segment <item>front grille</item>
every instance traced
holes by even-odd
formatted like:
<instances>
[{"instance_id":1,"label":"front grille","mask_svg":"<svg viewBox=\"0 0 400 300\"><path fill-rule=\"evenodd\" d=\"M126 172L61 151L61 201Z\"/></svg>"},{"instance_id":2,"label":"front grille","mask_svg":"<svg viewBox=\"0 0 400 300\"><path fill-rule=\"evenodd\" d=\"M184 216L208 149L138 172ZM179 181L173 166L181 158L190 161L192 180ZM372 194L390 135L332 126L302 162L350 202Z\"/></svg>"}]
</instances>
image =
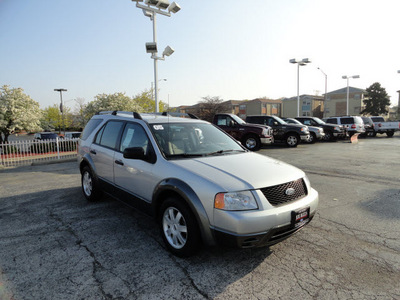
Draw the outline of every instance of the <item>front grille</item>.
<instances>
[{"instance_id":1,"label":"front grille","mask_svg":"<svg viewBox=\"0 0 400 300\"><path fill-rule=\"evenodd\" d=\"M271 205L276 206L289 203L304 197L308 194L306 186L303 179L298 179L298 180L270 187L262 188L261 191L267 199ZM294 192L292 193L286 192L290 189L294 189Z\"/></svg>"}]
</instances>

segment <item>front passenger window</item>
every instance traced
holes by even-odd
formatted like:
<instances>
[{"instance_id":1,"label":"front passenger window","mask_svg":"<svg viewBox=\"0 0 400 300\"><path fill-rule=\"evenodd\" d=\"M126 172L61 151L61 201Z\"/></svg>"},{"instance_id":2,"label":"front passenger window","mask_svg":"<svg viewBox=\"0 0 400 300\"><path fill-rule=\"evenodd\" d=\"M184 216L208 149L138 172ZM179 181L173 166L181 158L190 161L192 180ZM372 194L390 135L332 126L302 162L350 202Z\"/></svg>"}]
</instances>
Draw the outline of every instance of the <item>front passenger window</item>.
<instances>
[{"instance_id":1,"label":"front passenger window","mask_svg":"<svg viewBox=\"0 0 400 300\"><path fill-rule=\"evenodd\" d=\"M149 140L147 135L145 131L141 125L133 123L128 123L125 128L122 136L120 148L119 150L122 152L126 149L125 148L139 147L143 148L145 154L147 153L147 149L149 144Z\"/></svg>"}]
</instances>

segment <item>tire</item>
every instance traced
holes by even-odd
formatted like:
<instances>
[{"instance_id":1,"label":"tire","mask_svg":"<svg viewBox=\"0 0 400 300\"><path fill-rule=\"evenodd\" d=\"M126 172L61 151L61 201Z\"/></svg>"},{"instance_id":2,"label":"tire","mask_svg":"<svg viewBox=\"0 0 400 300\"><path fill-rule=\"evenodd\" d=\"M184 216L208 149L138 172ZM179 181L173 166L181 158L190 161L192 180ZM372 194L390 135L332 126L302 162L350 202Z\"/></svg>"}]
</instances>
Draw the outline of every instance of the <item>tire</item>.
<instances>
[{"instance_id":1,"label":"tire","mask_svg":"<svg viewBox=\"0 0 400 300\"><path fill-rule=\"evenodd\" d=\"M285 142L288 147L297 147L297 146L299 143L300 139L298 135L296 134L291 133L285 136Z\"/></svg>"},{"instance_id":2,"label":"tire","mask_svg":"<svg viewBox=\"0 0 400 300\"><path fill-rule=\"evenodd\" d=\"M161 235L168 250L175 255L181 257L187 257L193 255L199 250L201 243L200 233L196 219L192 212L183 201L173 197L165 199L160 208L159 217L159 224L161 231Z\"/></svg>"},{"instance_id":3,"label":"tire","mask_svg":"<svg viewBox=\"0 0 400 300\"><path fill-rule=\"evenodd\" d=\"M393 137L394 133L394 131L387 131L386 133L387 137Z\"/></svg>"},{"instance_id":4,"label":"tire","mask_svg":"<svg viewBox=\"0 0 400 300\"><path fill-rule=\"evenodd\" d=\"M242 142L243 144L248 150L253 151L257 151L260 149L261 145L261 143L260 138L254 135L247 135L249 136L245 136Z\"/></svg>"},{"instance_id":5,"label":"tire","mask_svg":"<svg viewBox=\"0 0 400 300\"><path fill-rule=\"evenodd\" d=\"M85 197L88 201L93 202L99 200L101 197L102 192L96 180L93 175L92 171L89 166L85 166L82 171L81 180L82 191Z\"/></svg>"},{"instance_id":6,"label":"tire","mask_svg":"<svg viewBox=\"0 0 400 300\"><path fill-rule=\"evenodd\" d=\"M325 140L328 141L334 141L334 136L332 132L331 131L327 131L325 134Z\"/></svg>"},{"instance_id":7,"label":"tire","mask_svg":"<svg viewBox=\"0 0 400 300\"><path fill-rule=\"evenodd\" d=\"M310 135L308 141L307 139L307 143L312 144L316 142L317 138L315 133L311 132L310 131Z\"/></svg>"}]
</instances>

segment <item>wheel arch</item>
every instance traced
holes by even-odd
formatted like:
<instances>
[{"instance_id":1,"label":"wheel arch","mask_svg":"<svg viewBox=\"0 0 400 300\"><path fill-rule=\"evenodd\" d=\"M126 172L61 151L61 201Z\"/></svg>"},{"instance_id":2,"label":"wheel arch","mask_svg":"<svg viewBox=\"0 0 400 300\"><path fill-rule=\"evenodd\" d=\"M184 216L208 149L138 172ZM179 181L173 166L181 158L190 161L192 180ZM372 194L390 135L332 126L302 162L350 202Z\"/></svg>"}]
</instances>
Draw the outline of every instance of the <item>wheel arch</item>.
<instances>
[{"instance_id":1,"label":"wheel arch","mask_svg":"<svg viewBox=\"0 0 400 300\"><path fill-rule=\"evenodd\" d=\"M153 194L152 209L153 214L156 220L159 220L160 214L160 208L164 200L165 200L169 197L177 197L181 199L189 208L195 217L200 231L203 242L209 245L215 245L215 240L212 232L210 228L210 224L209 219L202 203L197 195L190 186L186 183L178 179L174 178L164 179L164 180L158 184Z\"/></svg>"}]
</instances>

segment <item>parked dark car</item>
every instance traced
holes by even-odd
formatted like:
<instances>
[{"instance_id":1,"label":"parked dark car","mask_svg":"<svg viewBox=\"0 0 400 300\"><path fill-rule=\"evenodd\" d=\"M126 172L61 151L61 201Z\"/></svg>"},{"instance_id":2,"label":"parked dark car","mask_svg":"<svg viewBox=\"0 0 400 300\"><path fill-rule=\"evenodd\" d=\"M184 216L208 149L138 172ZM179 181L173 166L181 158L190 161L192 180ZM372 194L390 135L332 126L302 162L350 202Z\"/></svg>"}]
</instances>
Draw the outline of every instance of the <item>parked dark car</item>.
<instances>
[{"instance_id":1,"label":"parked dark car","mask_svg":"<svg viewBox=\"0 0 400 300\"><path fill-rule=\"evenodd\" d=\"M274 140L271 127L254 124L247 123L239 117L233 114L225 113L219 113L214 116L213 120L213 124L220 128L226 132L237 140L241 142L243 146L252 151L256 151L260 149L261 145L268 145L272 144Z\"/></svg>"},{"instance_id":2,"label":"parked dark car","mask_svg":"<svg viewBox=\"0 0 400 300\"><path fill-rule=\"evenodd\" d=\"M316 117L312 117L302 116L301 117L297 117L295 118L303 124L309 126L314 126L323 128L325 135L325 140L330 141L334 140L338 138L344 138L345 136L345 132L343 126L337 125L328 124Z\"/></svg>"},{"instance_id":3,"label":"parked dark car","mask_svg":"<svg viewBox=\"0 0 400 300\"><path fill-rule=\"evenodd\" d=\"M252 123L270 126L273 130L273 136L275 141L280 141L285 143L289 147L296 147L300 141L307 141L309 138L309 131L307 126L298 125L294 124L289 124L284 121L280 118L276 116L260 115L256 116L246 116L246 123Z\"/></svg>"},{"instance_id":4,"label":"parked dark car","mask_svg":"<svg viewBox=\"0 0 400 300\"><path fill-rule=\"evenodd\" d=\"M310 132L309 139L306 141L304 142L309 143L315 143L316 141L324 139L325 135L323 128L318 127L314 126L307 126ZM293 118L284 118L283 120L289 124L292 124L303 125L301 122Z\"/></svg>"},{"instance_id":5,"label":"parked dark car","mask_svg":"<svg viewBox=\"0 0 400 300\"><path fill-rule=\"evenodd\" d=\"M50 132L43 132L39 133L35 133L34 135L34 139L37 140L53 140L57 139L58 135L56 133Z\"/></svg>"}]
</instances>

